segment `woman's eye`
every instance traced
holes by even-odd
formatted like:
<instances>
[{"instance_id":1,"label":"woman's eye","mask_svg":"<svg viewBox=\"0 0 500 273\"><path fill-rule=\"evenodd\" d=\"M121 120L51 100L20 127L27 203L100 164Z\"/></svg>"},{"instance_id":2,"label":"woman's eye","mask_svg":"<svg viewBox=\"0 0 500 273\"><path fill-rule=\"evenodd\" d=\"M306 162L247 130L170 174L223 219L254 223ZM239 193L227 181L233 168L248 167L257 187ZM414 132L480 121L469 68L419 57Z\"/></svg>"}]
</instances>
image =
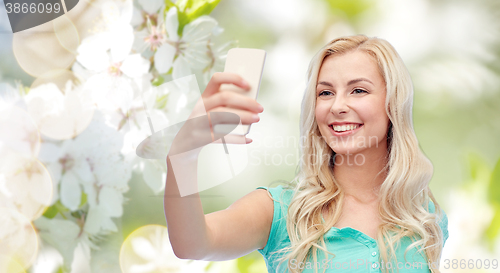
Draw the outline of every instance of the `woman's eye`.
<instances>
[{"instance_id":1,"label":"woman's eye","mask_svg":"<svg viewBox=\"0 0 500 273\"><path fill-rule=\"evenodd\" d=\"M325 91L321 91L318 96L327 95L329 95L334 94L330 91L324 90Z\"/></svg>"},{"instance_id":2,"label":"woman's eye","mask_svg":"<svg viewBox=\"0 0 500 273\"><path fill-rule=\"evenodd\" d=\"M368 92L362 89L356 88L358 89L354 89L353 92L353 93L358 94L364 93L368 93Z\"/></svg>"}]
</instances>

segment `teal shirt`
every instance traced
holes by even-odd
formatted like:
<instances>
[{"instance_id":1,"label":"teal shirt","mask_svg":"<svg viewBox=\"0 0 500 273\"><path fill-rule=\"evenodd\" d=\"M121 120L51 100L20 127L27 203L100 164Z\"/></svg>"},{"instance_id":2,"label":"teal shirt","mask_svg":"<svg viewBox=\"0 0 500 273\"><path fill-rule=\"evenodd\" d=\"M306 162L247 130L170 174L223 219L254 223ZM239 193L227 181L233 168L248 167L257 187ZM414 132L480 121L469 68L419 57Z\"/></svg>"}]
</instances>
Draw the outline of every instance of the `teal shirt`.
<instances>
[{"instance_id":1,"label":"teal shirt","mask_svg":"<svg viewBox=\"0 0 500 273\"><path fill-rule=\"evenodd\" d=\"M379 251L376 240L357 230L349 227L340 228L333 227L323 235L328 250L336 255L333 259L331 254L328 254L329 261L325 260L323 250L318 250L317 263L318 273L323 272L323 268L327 268L325 272L382 272L381 268L387 266L379 263ZM274 211L273 220L268 240L264 249L258 249L258 251L264 258L269 273L286 272L287 262L285 261L281 263L279 272L277 269L279 262L278 258L283 257L282 253L277 254L273 252L284 248L290 246L290 240L287 232L286 223L287 210L293 195L293 190L285 190L281 185L273 188L263 187L258 187L269 191L274 199ZM429 266L426 255L422 252L418 252L416 247L411 248L407 253L405 262L404 255L405 250L412 242L409 237L403 237L400 241L399 246L395 246L397 263L388 264L395 269L395 273L399 267L399 272L417 273L430 272ZM312 257L306 263L292 262L291 266L297 268L304 268L303 273L311 273L315 272ZM445 242L448 237L448 232L447 228L448 224L446 214L442 211L444 217L440 220L439 224L443 232ZM435 208L431 200L429 204L429 211L434 214ZM278 202L276 200L283 202L283 206Z\"/></svg>"}]
</instances>

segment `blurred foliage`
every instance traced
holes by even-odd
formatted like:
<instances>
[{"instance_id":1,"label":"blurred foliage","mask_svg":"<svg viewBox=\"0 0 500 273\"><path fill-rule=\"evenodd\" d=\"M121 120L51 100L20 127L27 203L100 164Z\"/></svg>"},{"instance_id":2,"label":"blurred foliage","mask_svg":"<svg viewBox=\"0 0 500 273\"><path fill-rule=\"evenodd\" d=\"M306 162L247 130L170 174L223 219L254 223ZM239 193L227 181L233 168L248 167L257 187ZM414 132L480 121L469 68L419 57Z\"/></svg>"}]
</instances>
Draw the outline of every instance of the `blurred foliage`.
<instances>
[{"instance_id":1,"label":"blurred foliage","mask_svg":"<svg viewBox=\"0 0 500 273\"><path fill-rule=\"evenodd\" d=\"M262 18L255 18L251 20L242 16L241 12L235 4L230 1L224 1L213 11L212 15L218 21L220 26L224 27L224 31L220 36L220 40L231 41L236 41L234 47L261 48L266 48L276 43L279 37L273 33L271 29ZM262 87L261 85L261 90L265 90Z\"/></svg>"},{"instance_id":2,"label":"blurred foliage","mask_svg":"<svg viewBox=\"0 0 500 273\"><path fill-rule=\"evenodd\" d=\"M371 0L324 0L328 5L332 14L338 14L340 13L345 15L347 20L351 23L355 23L359 16L370 9L374 6L375 2Z\"/></svg>"},{"instance_id":3,"label":"blurred foliage","mask_svg":"<svg viewBox=\"0 0 500 273\"><path fill-rule=\"evenodd\" d=\"M490 244L490 250L493 250L494 245L493 244L495 238L499 235L500 229L500 157L493 171L489 182L488 193L488 201L492 206L495 212L491 223L486 232L486 236L489 240Z\"/></svg>"},{"instance_id":4,"label":"blurred foliage","mask_svg":"<svg viewBox=\"0 0 500 273\"><path fill-rule=\"evenodd\" d=\"M488 195L488 203L492 208L494 212L491 222L483 235L483 238L487 245L489 251L494 252L495 240L499 235L500 231L500 157L492 171L486 160L480 155L476 153L470 153L467 158L471 180L463 185L465 188L473 183L478 183L480 186L485 188Z\"/></svg>"}]
</instances>

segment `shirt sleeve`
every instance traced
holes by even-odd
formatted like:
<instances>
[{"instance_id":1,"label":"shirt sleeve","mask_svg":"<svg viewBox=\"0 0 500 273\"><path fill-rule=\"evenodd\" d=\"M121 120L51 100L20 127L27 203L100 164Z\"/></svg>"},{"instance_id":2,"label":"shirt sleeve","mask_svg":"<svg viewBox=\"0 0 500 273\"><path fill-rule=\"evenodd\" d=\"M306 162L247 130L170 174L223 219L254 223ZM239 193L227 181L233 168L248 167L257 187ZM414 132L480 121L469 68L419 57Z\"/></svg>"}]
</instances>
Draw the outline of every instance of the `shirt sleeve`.
<instances>
[{"instance_id":1,"label":"shirt sleeve","mask_svg":"<svg viewBox=\"0 0 500 273\"><path fill-rule=\"evenodd\" d=\"M441 209L442 215L442 217L439 223L440 223L440 226L443 233L443 248L444 246L444 245L449 236L448 229L448 219L446 213L442 210Z\"/></svg>"},{"instance_id":2,"label":"shirt sleeve","mask_svg":"<svg viewBox=\"0 0 500 273\"><path fill-rule=\"evenodd\" d=\"M282 230L285 229L286 231L286 222L284 218L286 214L283 210L282 204L283 200L282 198L283 188L280 184L279 186L271 188L265 187L259 187L256 189L266 189L271 195L273 199L274 208L272 225L270 231L268 241L263 249L258 249L258 252L262 254L263 256L267 256L270 252L275 250L277 246L277 238Z\"/></svg>"},{"instance_id":3,"label":"shirt sleeve","mask_svg":"<svg viewBox=\"0 0 500 273\"><path fill-rule=\"evenodd\" d=\"M449 236L448 229L448 219L446 214L444 210L442 208L441 211L441 216L438 223L443 233L443 248L445 244ZM429 212L434 213L435 213L435 206L433 202L431 200L429 203Z\"/></svg>"}]
</instances>

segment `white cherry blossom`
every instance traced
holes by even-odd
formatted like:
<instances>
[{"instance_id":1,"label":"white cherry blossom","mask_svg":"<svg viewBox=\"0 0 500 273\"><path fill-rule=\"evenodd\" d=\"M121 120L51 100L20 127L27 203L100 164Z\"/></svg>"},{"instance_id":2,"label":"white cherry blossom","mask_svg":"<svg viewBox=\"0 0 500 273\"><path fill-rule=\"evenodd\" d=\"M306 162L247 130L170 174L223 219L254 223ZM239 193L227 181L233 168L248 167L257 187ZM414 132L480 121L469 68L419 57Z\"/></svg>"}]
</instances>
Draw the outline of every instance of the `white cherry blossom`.
<instances>
[{"instance_id":1,"label":"white cherry blossom","mask_svg":"<svg viewBox=\"0 0 500 273\"><path fill-rule=\"evenodd\" d=\"M28 112L35 121L41 133L54 139L64 139L73 138L85 129L92 119L94 111L94 107L90 98L89 93L84 92L80 87L75 88L72 82L68 81L64 91L59 89L55 84L51 83L43 84L32 89L24 98L27 104Z\"/></svg>"},{"instance_id":2,"label":"white cherry blossom","mask_svg":"<svg viewBox=\"0 0 500 273\"><path fill-rule=\"evenodd\" d=\"M210 64L210 58L207 54L207 44L217 23L214 19L208 16L202 16L196 19L185 26L180 37L177 32L179 25L177 8L174 6L168 10L164 20L165 28L167 36L166 42L159 46L154 57L154 62L156 70L161 74L166 73L173 67L173 79L175 79L192 74L192 69L197 70L201 70Z\"/></svg>"},{"instance_id":3,"label":"white cherry blossom","mask_svg":"<svg viewBox=\"0 0 500 273\"><path fill-rule=\"evenodd\" d=\"M72 211L76 211L80 208L82 192L86 194L89 208L85 223L85 231L94 235L103 232L116 231L116 227L112 221L111 217L122 217L123 193L129 190L128 183L131 176L131 170L129 162L125 160L121 152L124 136L104 123L104 119L100 114L96 114L92 122L88 128L74 139L64 141L60 147L53 144L44 144L42 149L48 149L58 156L47 157L53 173L60 171L60 200L63 205Z\"/></svg>"},{"instance_id":4,"label":"white cherry blossom","mask_svg":"<svg viewBox=\"0 0 500 273\"><path fill-rule=\"evenodd\" d=\"M103 4L103 31L97 33L84 39L78 49L77 61L86 69L91 71L96 74L89 77L84 86L84 90L90 92L93 99L99 108L111 110L120 109L126 112L129 107L134 95L132 91L130 78L140 77L148 72L150 65L149 61L145 59L139 54L130 54L134 38L132 26L130 24L132 13L132 1L127 0L120 6L115 2L107 2Z\"/></svg>"}]
</instances>

